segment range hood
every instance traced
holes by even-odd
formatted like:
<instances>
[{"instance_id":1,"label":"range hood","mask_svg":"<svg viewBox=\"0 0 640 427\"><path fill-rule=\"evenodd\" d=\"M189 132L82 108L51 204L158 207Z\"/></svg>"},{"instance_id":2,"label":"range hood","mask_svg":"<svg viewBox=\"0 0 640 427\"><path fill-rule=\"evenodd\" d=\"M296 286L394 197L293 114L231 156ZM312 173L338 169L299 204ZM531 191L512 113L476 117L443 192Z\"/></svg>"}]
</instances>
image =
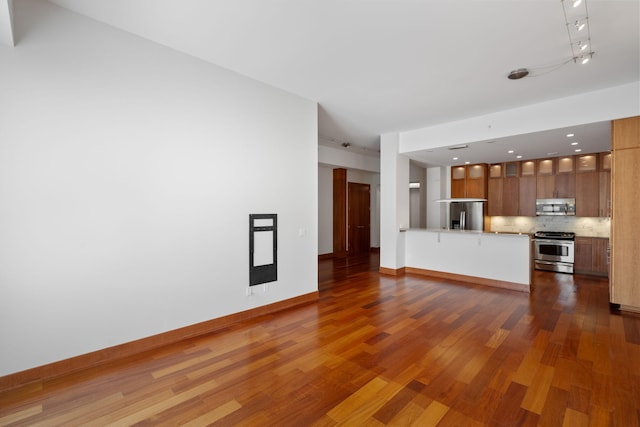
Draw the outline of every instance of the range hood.
<instances>
[{"instance_id":1,"label":"range hood","mask_svg":"<svg viewBox=\"0 0 640 427\"><path fill-rule=\"evenodd\" d=\"M441 199L435 200L435 202L442 203L452 203L459 202L463 203L470 202L486 202L487 200L488 199L476 198L449 198L447 199Z\"/></svg>"}]
</instances>

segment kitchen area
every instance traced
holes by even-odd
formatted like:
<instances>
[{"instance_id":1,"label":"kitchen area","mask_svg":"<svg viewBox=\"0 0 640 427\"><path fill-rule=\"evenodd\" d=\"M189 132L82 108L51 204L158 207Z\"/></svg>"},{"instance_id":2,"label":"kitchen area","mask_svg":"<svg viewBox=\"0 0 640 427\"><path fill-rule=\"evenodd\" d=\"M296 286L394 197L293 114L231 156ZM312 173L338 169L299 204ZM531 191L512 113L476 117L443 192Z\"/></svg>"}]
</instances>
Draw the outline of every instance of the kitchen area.
<instances>
[{"instance_id":1,"label":"kitchen area","mask_svg":"<svg viewBox=\"0 0 640 427\"><path fill-rule=\"evenodd\" d=\"M587 274L607 276L609 263L611 152L604 152L510 162L457 165L450 168L450 198L434 200L445 208L439 229L472 237L478 242L459 242L454 248L455 260L466 259L464 263L457 261L447 267L448 256L441 257L428 268L426 263L411 259L410 253L425 253L426 248L417 248L412 228L407 235L409 271L420 273L422 267L432 275L434 268L444 269L450 274L460 275L457 279L464 280L467 275L476 280L480 270L488 285L531 292L532 269L571 274ZM442 231L438 231L436 254L443 252ZM487 248L487 239L498 239L495 247ZM471 247L478 248L477 253L468 253L461 257ZM469 268L478 260L482 260L475 267Z\"/></svg>"},{"instance_id":2,"label":"kitchen area","mask_svg":"<svg viewBox=\"0 0 640 427\"><path fill-rule=\"evenodd\" d=\"M463 161L461 154L467 145L450 146L457 152L446 154L462 158L457 163L442 169L435 175L428 169L425 174L428 178L416 185L413 159L409 178L414 196L421 186L426 187L423 194L435 194L441 197L428 197L421 213L427 212L427 220L417 228L413 216L419 209L410 207L409 227L403 227L401 221L397 245L401 251L402 271L412 273L529 292L535 287L534 274L576 274L610 278L610 303L626 311L639 311L640 293L636 284L638 246L633 221L635 208L633 200L639 200L637 186L630 183L638 182L638 163L634 163L640 142L640 117L608 121L610 132L606 141L607 149L595 151L577 148L570 154L549 152L547 157L527 158L504 161L473 163ZM564 142L572 147L573 135L566 133ZM479 209L482 213L482 221L477 221ZM613 239L618 243L618 249L614 251ZM418 198L410 196L408 202L412 203Z\"/></svg>"}]
</instances>

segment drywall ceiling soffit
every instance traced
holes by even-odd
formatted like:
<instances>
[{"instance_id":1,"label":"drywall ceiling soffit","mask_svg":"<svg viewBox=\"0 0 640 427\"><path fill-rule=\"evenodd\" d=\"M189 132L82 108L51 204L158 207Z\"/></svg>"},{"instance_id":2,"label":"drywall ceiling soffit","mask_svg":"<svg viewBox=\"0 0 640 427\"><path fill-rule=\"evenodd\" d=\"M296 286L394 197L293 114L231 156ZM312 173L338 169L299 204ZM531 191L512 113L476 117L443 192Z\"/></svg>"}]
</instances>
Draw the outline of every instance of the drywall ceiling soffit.
<instances>
[{"instance_id":1,"label":"drywall ceiling soffit","mask_svg":"<svg viewBox=\"0 0 640 427\"><path fill-rule=\"evenodd\" d=\"M10 46L14 46L15 44L13 26L13 19L12 15L13 5L13 0L0 0L0 44Z\"/></svg>"}]
</instances>

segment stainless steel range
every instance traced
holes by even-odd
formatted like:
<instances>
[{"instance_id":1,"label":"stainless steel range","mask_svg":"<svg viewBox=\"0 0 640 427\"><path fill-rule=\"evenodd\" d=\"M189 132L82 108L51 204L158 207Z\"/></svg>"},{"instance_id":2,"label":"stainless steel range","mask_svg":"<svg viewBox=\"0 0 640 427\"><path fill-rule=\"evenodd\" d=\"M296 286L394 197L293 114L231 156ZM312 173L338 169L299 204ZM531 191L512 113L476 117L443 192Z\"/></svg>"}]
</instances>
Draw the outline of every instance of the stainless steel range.
<instances>
[{"instance_id":1,"label":"stainless steel range","mask_svg":"<svg viewBox=\"0 0 640 427\"><path fill-rule=\"evenodd\" d=\"M545 270L573 274L574 270L574 255L575 233L567 232L543 231L539 231L535 233L535 249L534 264L536 269L541 270Z\"/></svg>"}]
</instances>

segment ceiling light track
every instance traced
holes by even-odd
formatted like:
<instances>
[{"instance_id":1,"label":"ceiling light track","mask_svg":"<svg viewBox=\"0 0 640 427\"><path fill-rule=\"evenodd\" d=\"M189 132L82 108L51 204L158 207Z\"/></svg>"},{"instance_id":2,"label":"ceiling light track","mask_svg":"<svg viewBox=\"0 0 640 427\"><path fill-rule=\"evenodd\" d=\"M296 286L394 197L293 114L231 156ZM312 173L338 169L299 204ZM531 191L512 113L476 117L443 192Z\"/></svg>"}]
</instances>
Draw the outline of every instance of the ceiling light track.
<instances>
[{"instance_id":1,"label":"ceiling light track","mask_svg":"<svg viewBox=\"0 0 640 427\"><path fill-rule=\"evenodd\" d=\"M594 53L591 47L591 39L587 0L561 0L567 33L569 41L573 62L582 64L586 64L593 57Z\"/></svg>"},{"instance_id":2,"label":"ceiling light track","mask_svg":"<svg viewBox=\"0 0 640 427\"><path fill-rule=\"evenodd\" d=\"M592 49L588 10L587 5L587 0L561 0L567 34L571 51L571 57L561 62L546 66L534 68L519 68L512 71L506 77L511 80L518 80L528 76L533 77L542 76L558 69L570 62L579 63L583 65L589 62L595 53ZM540 72L533 72L537 70L545 70Z\"/></svg>"}]
</instances>

